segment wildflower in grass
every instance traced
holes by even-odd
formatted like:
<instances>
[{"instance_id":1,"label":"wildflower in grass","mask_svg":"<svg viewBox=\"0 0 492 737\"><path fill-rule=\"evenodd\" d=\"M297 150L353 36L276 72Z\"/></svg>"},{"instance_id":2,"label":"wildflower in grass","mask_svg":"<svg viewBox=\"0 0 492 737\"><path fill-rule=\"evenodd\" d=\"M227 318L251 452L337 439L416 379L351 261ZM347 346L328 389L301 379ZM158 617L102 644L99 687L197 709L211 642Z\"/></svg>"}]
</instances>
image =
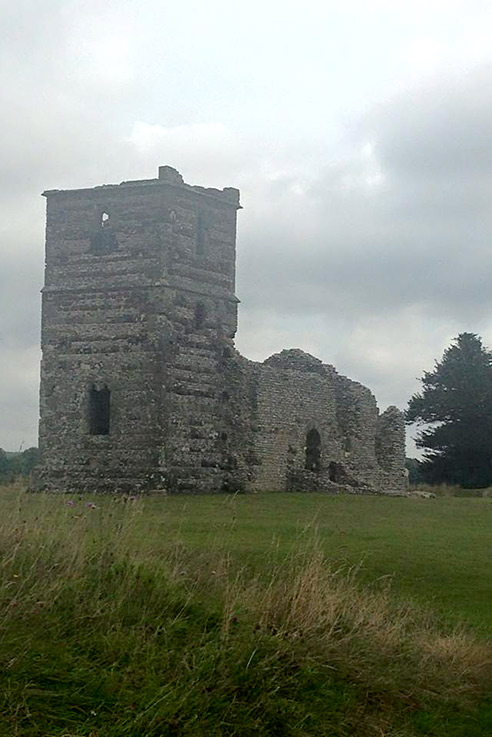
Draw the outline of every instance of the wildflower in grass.
<instances>
[{"instance_id":1,"label":"wildflower in grass","mask_svg":"<svg viewBox=\"0 0 492 737\"><path fill-rule=\"evenodd\" d=\"M71 500L67 500L67 505L68 507L72 507L74 506L74 502Z\"/></svg>"},{"instance_id":2,"label":"wildflower in grass","mask_svg":"<svg viewBox=\"0 0 492 737\"><path fill-rule=\"evenodd\" d=\"M93 509L97 509L97 506L92 502L88 502L87 505L88 508Z\"/></svg>"}]
</instances>

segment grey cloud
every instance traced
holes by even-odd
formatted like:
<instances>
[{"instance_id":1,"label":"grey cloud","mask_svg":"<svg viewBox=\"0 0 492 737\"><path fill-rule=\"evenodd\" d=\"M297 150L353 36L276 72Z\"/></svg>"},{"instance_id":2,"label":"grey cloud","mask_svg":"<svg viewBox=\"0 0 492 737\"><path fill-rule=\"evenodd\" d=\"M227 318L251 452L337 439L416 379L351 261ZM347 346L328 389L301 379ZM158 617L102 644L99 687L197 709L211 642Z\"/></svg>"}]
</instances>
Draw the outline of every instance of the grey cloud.
<instances>
[{"instance_id":1,"label":"grey cloud","mask_svg":"<svg viewBox=\"0 0 492 737\"><path fill-rule=\"evenodd\" d=\"M487 66L460 77L442 74L433 81L405 89L357 116L347 112L345 126L335 146L335 131L339 131L313 77L308 88L318 93L311 109L304 105L301 88L288 90L288 74L273 88L280 66L279 56L266 75L250 56L250 36L238 44L220 27L221 40L204 59L207 48L215 43L195 23L188 27L179 8L164 15L152 12L161 5L145 2L141 14L128 10L126 21L136 27L131 73L114 82L90 69L90 49L84 51L85 15L100 12L104 24L120 11L121 3L74 2L21 0L0 9L4 41L0 50L0 126L0 357L0 446L11 448L36 441L39 291L42 280L44 213L42 189L85 186L155 175L157 165L167 163L178 167L189 182L215 186L240 186L245 210L240 214L238 248L238 293L242 301L238 342L247 355L260 359L280 348L297 345L336 365L340 371L368 384L384 403L403 404L415 388L415 380L460 329L469 329L492 337L492 296L489 285L492 184L489 175L492 152L492 97ZM138 121L157 126L147 147L139 147L132 136ZM176 31L167 45L162 44L162 24L172 24ZM311 115L316 135L308 128L292 131ZM265 47L260 55L265 64L276 51ZM288 58L285 69L293 69L295 59ZM318 132L323 124L328 131L322 140Z\"/></svg>"},{"instance_id":2,"label":"grey cloud","mask_svg":"<svg viewBox=\"0 0 492 737\"><path fill-rule=\"evenodd\" d=\"M460 178L464 189L468 186L465 177L471 177L476 180L489 175L492 159L492 89L490 85L491 66L487 66L447 78L438 78L424 87L408 90L401 94L389 104L379 106L373 113L372 131L383 167L389 172L404 178L414 177L424 184L430 179Z\"/></svg>"},{"instance_id":3,"label":"grey cloud","mask_svg":"<svg viewBox=\"0 0 492 737\"><path fill-rule=\"evenodd\" d=\"M322 307L327 314L338 306L355 322L363 315L402 309L409 305L425 305L429 318L444 311L451 317L481 320L492 308L492 297L487 278L492 220L489 205L492 187L483 174L492 146L492 95L483 96L484 69L455 85L441 80L434 89L412 90L372 112L359 122L352 156L335 166L327 166L298 196L284 197L292 182L287 179L283 197L278 181L266 195L271 212L259 223L249 227L245 213L241 232L243 245L241 286L246 300L267 307L274 301L288 314L295 312L314 313ZM364 142L374 143L374 151L369 160L362 151ZM380 179L368 184L376 171ZM481 113L476 121L469 110Z\"/></svg>"}]
</instances>

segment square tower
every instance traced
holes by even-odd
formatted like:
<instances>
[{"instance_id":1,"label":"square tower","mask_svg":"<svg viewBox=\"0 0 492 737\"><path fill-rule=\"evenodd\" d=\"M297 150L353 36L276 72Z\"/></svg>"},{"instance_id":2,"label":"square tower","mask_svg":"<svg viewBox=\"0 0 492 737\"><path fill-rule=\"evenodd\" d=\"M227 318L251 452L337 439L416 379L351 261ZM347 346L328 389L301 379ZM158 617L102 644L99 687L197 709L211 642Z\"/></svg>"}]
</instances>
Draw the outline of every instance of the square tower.
<instances>
[{"instance_id":1,"label":"square tower","mask_svg":"<svg viewBox=\"0 0 492 737\"><path fill-rule=\"evenodd\" d=\"M200 490L210 485L206 477L221 468L220 425L220 367L225 352L232 349L237 323L237 301L235 294L236 213L240 206L238 189L227 188L220 190L187 185L175 169L160 166L158 179L125 182L86 189L47 191L46 264L42 303L42 356L40 402L40 461L34 486L41 489L86 491L155 489L173 486L175 490Z\"/></svg>"}]
</instances>

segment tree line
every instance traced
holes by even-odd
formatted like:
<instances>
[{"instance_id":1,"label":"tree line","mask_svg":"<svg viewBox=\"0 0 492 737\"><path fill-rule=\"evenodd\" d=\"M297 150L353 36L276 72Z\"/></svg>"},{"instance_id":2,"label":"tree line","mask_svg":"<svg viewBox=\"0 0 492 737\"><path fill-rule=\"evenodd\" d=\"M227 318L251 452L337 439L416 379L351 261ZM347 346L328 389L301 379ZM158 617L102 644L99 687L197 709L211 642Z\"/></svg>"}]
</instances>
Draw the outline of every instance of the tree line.
<instances>
[{"instance_id":1,"label":"tree line","mask_svg":"<svg viewBox=\"0 0 492 737\"><path fill-rule=\"evenodd\" d=\"M492 352L484 346L480 337L473 333L464 332L459 335L445 351L440 361L436 361L432 371L426 371L420 380L422 389L411 397L406 412L406 421L410 424L417 423L420 427L416 440L417 447L424 449L423 459L418 465L418 472L423 480L430 483L447 483L472 488L492 486Z\"/></svg>"},{"instance_id":2,"label":"tree line","mask_svg":"<svg viewBox=\"0 0 492 737\"><path fill-rule=\"evenodd\" d=\"M38 448L32 447L23 451L15 452L8 452L0 448L0 483L10 483L21 477L28 477L30 472L36 464L38 459Z\"/></svg>"}]
</instances>

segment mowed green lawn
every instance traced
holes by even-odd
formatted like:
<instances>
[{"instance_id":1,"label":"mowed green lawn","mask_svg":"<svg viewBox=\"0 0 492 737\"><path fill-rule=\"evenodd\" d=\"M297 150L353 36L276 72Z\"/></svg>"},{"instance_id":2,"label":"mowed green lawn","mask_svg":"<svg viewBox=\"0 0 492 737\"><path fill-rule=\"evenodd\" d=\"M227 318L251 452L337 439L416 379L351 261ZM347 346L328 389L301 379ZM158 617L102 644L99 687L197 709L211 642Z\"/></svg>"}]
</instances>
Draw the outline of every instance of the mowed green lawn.
<instances>
[{"instance_id":1,"label":"mowed green lawn","mask_svg":"<svg viewBox=\"0 0 492 737\"><path fill-rule=\"evenodd\" d=\"M397 595L425 603L455 619L462 619L488 635L492 630L492 499L446 497L427 500L354 495L332 496L317 494L270 494L265 495L144 497L126 506L132 510L128 542L135 556L157 556L179 542L187 549L227 556L234 564L256 573L268 572L271 566L284 558L286 553L317 544L337 566L360 566L360 577L368 581L391 576L391 587ZM93 528L94 533L103 536L110 517L121 515L121 503L108 497L23 495L6 492L0 494L0 517L15 512L25 518L48 513L56 516L61 513L68 524L79 525L79 516ZM88 502L94 502L98 509L88 509ZM69 499L75 506L66 506Z\"/></svg>"}]
</instances>

